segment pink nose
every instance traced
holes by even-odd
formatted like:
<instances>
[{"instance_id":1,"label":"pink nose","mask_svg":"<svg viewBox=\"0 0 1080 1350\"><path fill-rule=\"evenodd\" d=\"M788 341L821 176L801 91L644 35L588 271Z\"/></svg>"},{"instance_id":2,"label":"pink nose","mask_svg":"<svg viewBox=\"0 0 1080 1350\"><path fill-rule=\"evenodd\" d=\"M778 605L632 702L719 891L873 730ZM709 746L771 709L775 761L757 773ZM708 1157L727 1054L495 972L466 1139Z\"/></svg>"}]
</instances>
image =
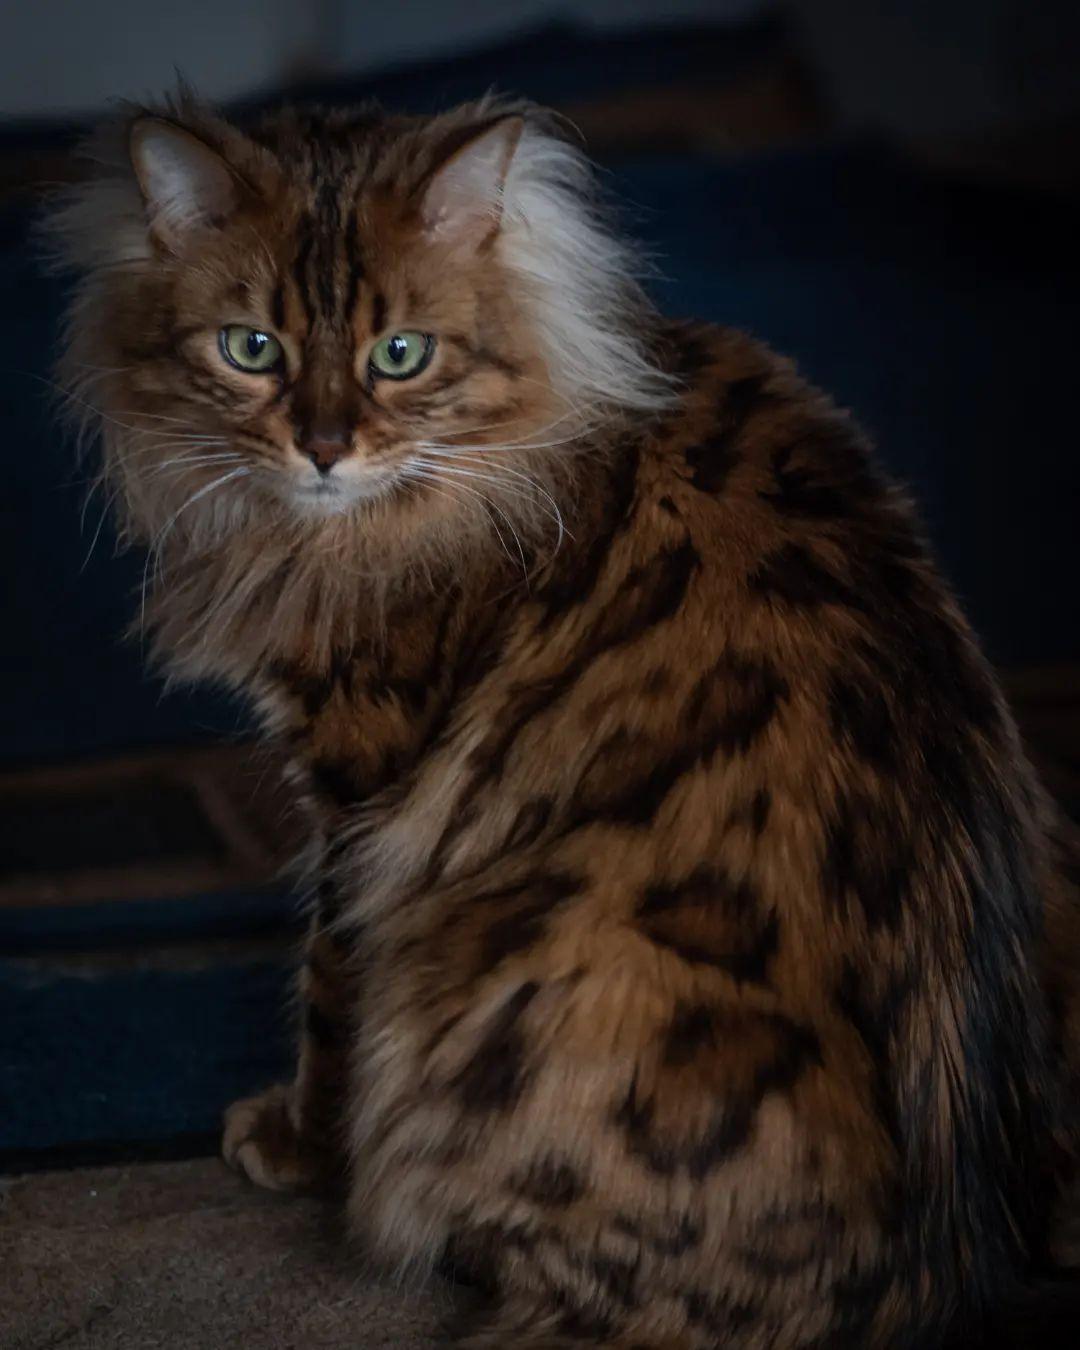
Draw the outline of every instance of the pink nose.
<instances>
[{"instance_id":1,"label":"pink nose","mask_svg":"<svg viewBox=\"0 0 1080 1350\"><path fill-rule=\"evenodd\" d=\"M350 453L351 447L346 441L339 439L313 438L302 445L302 453L310 459L321 474L327 474L338 461Z\"/></svg>"}]
</instances>

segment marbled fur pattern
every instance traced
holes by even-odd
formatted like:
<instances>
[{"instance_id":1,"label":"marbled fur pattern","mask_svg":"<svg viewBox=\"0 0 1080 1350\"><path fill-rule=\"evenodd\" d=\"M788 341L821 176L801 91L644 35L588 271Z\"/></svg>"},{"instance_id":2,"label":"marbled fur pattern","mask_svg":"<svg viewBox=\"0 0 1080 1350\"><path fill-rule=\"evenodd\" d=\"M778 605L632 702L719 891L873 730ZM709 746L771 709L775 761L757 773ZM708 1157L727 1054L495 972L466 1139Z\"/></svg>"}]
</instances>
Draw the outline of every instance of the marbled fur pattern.
<instances>
[{"instance_id":1,"label":"marbled fur pattern","mask_svg":"<svg viewBox=\"0 0 1080 1350\"><path fill-rule=\"evenodd\" d=\"M406 585L380 585L376 604L274 547L257 522L176 556L176 590L160 587L151 606L164 659L226 677L252 694L270 734L288 742L310 813L317 894L304 979L305 1031L297 1084L232 1110L225 1154L263 1184L290 1186L347 1177L351 1222L381 1259L423 1273L448 1260L492 1288L496 1304L458 1335L469 1346L604 1344L660 1350L936 1347L959 1326L977 1335L1003 1293L1040 1257L1055 1166L1074 1147L1080 927L1061 826L1033 777L994 679L929 557L907 501L880 476L853 424L765 348L731 331L650 320L648 349L678 397L649 409L611 408L543 482L558 498L569 533L554 555L542 528L526 534L528 585L494 546L431 556ZM324 261L317 283L266 301L288 328L287 308L371 315L380 283ZM311 153L367 164L347 138L313 124L298 134ZM311 259L351 236L327 174L319 189L336 215L310 248ZM309 603L279 607L282 578L299 566ZM348 557L347 523L331 522L334 563ZM394 531L389 507L374 531L376 543Z\"/></svg>"}]
</instances>

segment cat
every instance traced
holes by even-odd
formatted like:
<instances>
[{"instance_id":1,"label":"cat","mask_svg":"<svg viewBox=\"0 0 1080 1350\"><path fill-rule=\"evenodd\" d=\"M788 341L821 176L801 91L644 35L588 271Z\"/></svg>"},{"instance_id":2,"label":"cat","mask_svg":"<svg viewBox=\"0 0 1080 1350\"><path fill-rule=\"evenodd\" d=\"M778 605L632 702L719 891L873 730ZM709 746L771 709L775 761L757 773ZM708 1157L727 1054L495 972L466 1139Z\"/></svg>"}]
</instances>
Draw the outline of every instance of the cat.
<instances>
[{"instance_id":1,"label":"cat","mask_svg":"<svg viewBox=\"0 0 1080 1350\"><path fill-rule=\"evenodd\" d=\"M361 109L277 111L241 130L182 92L159 105L127 109L93 143L94 172L53 208L49 227L59 262L77 272L61 373L73 410L100 438L123 539L149 549L139 620L173 678L216 680L248 695L269 737L286 746L308 818L314 899L301 981L305 1017L296 1078L228 1111L224 1157L261 1186L345 1189L353 1228L387 1265L422 1274L448 1266L491 1294L453 1332L461 1346L614 1346L674 1350L987 1345L1044 1260L1049 1208L1076 1151L1080 935L1072 843L1028 765L997 683L931 558L910 503L878 470L858 428L786 361L737 331L661 318L645 297L637 254L610 230L586 159L552 117L526 104L488 99L427 119Z\"/></svg>"}]
</instances>

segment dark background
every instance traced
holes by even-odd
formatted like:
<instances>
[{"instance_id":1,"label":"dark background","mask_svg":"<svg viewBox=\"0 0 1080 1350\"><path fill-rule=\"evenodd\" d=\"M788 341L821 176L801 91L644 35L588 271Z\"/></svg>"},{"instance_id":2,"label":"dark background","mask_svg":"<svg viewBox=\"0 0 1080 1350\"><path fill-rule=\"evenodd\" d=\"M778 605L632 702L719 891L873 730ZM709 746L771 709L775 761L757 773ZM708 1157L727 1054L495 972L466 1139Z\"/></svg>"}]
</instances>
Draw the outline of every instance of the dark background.
<instances>
[{"instance_id":1,"label":"dark background","mask_svg":"<svg viewBox=\"0 0 1080 1350\"><path fill-rule=\"evenodd\" d=\"M6 457L0 556L4 603L0 709L0 1161L12 1166L209 1148L222 1104L286 1070L288 1029L282 1006L297 899L273 874L288 849L285 807L270 787L274 770L249 749L244 709L208 691L169 692L145 670L138 642L124 640L144 559L118 554L101 501L86 502L86 473L54 425L49 377L65 280L41 275L28 237L41 185L71 177L69 150L82 127L113 98L162 90L178 65L203 93L244 113L285 96L340 102L375 95L394 108L432 111L495 86L556 106L578 123L623 209L623 225L647 242L661 272L652 289L665 311L746 327L788 353L869 427L889 468L918 496L942 562L1005 678L1034 749L1061 795L1074 798L1077 763L1076 393L1077 240L1080 236L1080 7L1071 0L802 0L724 0L378 4L346 0L195 0L169 8L122 0L4 6L0 48L0 404Z\"/></svg>"}]
</instances>

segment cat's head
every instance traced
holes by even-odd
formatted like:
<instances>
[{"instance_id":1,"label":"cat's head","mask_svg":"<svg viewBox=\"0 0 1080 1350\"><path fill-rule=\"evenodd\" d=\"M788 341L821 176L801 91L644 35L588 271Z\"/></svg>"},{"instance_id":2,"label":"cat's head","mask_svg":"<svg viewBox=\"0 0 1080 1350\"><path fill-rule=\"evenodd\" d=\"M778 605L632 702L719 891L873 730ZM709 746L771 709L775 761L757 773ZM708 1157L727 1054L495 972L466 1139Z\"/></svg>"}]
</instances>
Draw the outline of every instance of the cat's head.
<instances>
[{"instance_id":1,"label":"cat's head","mask_svg":"<svg viewBox=\"0 0 1080 1350\"><path fill-rule=\"evenodd\" d=\"M486 101L431 119L395 117L369 108L323 114L287 110L241 132L183 94L160 108L136 108L99 137L96 173L53 213L52 230L62 261L82 274L71 312L64 383L105 441L108 471L119 483L129 533L152 543L155 535L222 537L252 521L287 529L394 527L396 511L422 537L424 516L478 518L478 507L545 515L530 486L594 424L663 402L666 390L642 340L644 305L633 279L633 256L597 223L588 167L577 149L552 131L552 121L522 106Z\"/></svg>"}]
</instances>

